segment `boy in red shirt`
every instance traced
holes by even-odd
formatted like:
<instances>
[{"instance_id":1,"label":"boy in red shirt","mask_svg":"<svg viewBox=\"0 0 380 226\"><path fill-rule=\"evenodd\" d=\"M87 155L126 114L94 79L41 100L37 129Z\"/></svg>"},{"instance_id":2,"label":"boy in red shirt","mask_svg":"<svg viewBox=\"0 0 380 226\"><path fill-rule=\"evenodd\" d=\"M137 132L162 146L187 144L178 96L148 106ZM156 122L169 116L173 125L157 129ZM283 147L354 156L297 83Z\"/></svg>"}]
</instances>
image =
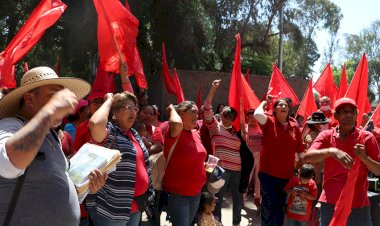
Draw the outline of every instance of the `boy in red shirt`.
<instances>
[{"instance_id":1,"label":"boy in red shirt","mask_svg":"<svg viewBox=\"0 0 380 226\"><path fill-rule=\"evenodd\" d=\"M312 210L313 201L317 199L317 187L315 181L312 179L314 175L314 170L312 165L308 164L305 164L301 167L299 176L293 177L286 186L284 190L288 193L287 210L288 226L307 226L307 223L310 219L311 214Z\"/></svg>"}]
</instances>

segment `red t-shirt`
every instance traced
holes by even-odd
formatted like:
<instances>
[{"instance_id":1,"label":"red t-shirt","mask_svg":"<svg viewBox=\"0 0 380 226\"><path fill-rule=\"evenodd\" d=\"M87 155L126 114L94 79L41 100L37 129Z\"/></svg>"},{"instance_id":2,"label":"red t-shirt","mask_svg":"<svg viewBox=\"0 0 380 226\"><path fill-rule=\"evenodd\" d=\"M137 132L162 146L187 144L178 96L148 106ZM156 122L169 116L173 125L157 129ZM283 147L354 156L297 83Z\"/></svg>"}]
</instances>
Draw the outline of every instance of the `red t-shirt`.
<instances>
[{"instance_id":1,"label":"red t-shirt","mask_svg":"<svg viewBox=\"0 0 380 226\"><path fill-rule=\"evenodd\" d=\"M76 128L76 135L74 141L74 153L78 152L81 146L88 142L89 142L92 140L88 126L89 120L87 120L83 122Z\"/></svg>"},{"instance_id":2,"label":"red t-shirt","mask_svg":"<svg viewBox=\"0 0 380 226\"><path fill-rule=\"evenodd\" d=\"M168 132L169 128L169 121L164 121L164 123L163 121L159 127L161 131L163 137L166 137L166 133Z\"/></svg>"},{"instance_id":3,"label":"red t-shirt","mask_svg":"<svg viewBox=\"0 0 380 226\"><path fill-rule=\"evenodd\" d=\"M134 136L132 134L130 130L126 132L126 136L127 136L132 140L134 148L136 149L136 175L135 184L134 197L136 197L144 194L147 190L149 186L149 179L145 164L144 154L138 142ZM131 212L133 213L138 211L138 206L137 204L134 200L132 203Z\"/></svg>"},{"instance_id":4,"label":"red t-shirt","mask_svg":"<svg viewBox=\"0 0 380 226\"><path fill-rule=\"evenodd\" d=\"M320 133L309 149L310 151L332 147L339 149L345 152L355 159L356 157L353 149L355 144L360 143L360 140L364 140L366 154L375 161L380 161L379 148L375 138L370 132L355 128L355 131L348 135L348 137L343 141L339 138L339 134L337 132L335 127L334 129L327 130ZM325 159L323 182L323 189L319 201L330 204L336 204L343 188L346 182L349 170L344 168L341 163L337 161L334 157L329 157ZM355 188L353 201L352 204L352 208L360 208L365 206L369 206L369 200L367 195L368 185L367 177L368 173L367 167L361 162ZM359 131L364 138L359 138Z\"/></svg>"},{"instance_id":5,"label":"red t-shirt","mask_svg":"<svg viewBox=\"0 0 380 226\"><path fill-rule=\"evenodd\" d=\"M146 127L148 134L147 138L153 142L159 142L157 143L163 144L164 142L163 136L160 128L150 125L146 125Z\"/></svg>"},{"instance_id":6,"label":"red t-shirt","mask_svg":"<svg viewBox=\"0 0 380 226\"><path fill-rule=\"evenodd\" d=\"M302 199L297 193L294 197L291 193L288 197L287 208L287 217L298 221L309 221L311 215L313 202L314 201L306 199ZM290 189L292 189L296 188L301 189L306 192L315 197L317 197L317 187L315 182L311 178L307 184L301 184L299 180L299 177L293 177L288 183L284 189L286 192Z\"/></svg>"},{"instance_id":7,"label":"red t-shirt","mask_svg":"<svg viewBox=\"0 0 380 226\"><path fill-rule=\"evenodd\" d=\"M64 131L63 130L64 136L61 141L62 147L63 153L64 151L65 156L69 156L71 153L69 152L73 150L73 141L71 136L68 132Z\"/></svg>"},{"instance_id":8,"label":"red t-shirt","mask_svg":"<svg viewBox=\"0 0 380 226\"><path fill-rule=\"evenodd\" d=\"M288 120L288 125L284 125L279 122L272 116L267 115L267 120L264 125L260 125L263 135L262 143L263 147L260 157L260 172L263 172L275 177L286 179L289 179L293 177L295 157L295 153L301 153L305 151L304 146L302 142L301 132L298 125L292 120Z\"/></svg>"},{"instance_id":9,"label":"red t-shirt","mask_svg":"<svg viewBox=\"0 0 380 226\"><path fill-rule=\"evenodd\" d=\"M186 196L194 196L200 192L206 181L206 174L204 165L204 161L206 157L206 151L202 143L198 132L194 130L190 131L181 130L179 137L173 138L170 137L169 133L166 134L164 148L164 155L167 160L170 149L175 142L177 138L179 139L172 153L171 159L170 159L166 169L163 181L163 190Z\"/></svg>"}]
</instances>

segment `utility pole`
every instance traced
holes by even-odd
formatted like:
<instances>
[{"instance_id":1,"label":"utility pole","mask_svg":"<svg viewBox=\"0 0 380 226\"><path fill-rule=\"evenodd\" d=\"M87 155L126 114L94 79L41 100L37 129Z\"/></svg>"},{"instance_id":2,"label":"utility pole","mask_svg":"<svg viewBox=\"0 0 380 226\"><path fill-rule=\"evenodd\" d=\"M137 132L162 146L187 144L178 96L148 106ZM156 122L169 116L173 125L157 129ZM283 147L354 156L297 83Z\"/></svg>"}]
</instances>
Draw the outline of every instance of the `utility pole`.
<instances>
[{"instance_id":1,"label":"utility pole","mask_svg":"<svg viewBox=\"0 0 380 226\"><path fill-rule=\"evenodd\" d=\"M284 1L280 0L279 13L279 47L278 62L278 66L281 72L282 72L283 58L283 15Z\"/></svg>"}]
</instances>

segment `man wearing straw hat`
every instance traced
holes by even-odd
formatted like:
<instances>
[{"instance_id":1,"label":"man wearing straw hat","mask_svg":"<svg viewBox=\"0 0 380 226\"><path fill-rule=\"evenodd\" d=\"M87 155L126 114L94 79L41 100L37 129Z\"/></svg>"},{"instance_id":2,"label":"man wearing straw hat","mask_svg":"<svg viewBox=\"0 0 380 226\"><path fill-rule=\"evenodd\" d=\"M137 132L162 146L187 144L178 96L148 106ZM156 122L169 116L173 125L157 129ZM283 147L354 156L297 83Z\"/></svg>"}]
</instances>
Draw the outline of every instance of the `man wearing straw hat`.
<instances>
[{"instance_id":1,"label":"man wearing straw hat","mask_svg":"<svg viewBox=\"0 0 380 226\"><path fill-rule=\"evenodd\" d=\"M20 87L14 90L0 100L0 220L0 224L7 225L59 225L70 226L79 225L80 212L77 195L73 184L68 176L67 172L69 165L62 151L60 142L55 133L51 129L59 125L64 117L74 112L77 103L77 99L82 98L90 92L90 84L81 79L64 77L59 78L53 70L47 67L38 67L28 71L22 78ZM106 176L95 170L91 175L90 192L97 192L104 184Z\"/></svg>"}]
</instances>

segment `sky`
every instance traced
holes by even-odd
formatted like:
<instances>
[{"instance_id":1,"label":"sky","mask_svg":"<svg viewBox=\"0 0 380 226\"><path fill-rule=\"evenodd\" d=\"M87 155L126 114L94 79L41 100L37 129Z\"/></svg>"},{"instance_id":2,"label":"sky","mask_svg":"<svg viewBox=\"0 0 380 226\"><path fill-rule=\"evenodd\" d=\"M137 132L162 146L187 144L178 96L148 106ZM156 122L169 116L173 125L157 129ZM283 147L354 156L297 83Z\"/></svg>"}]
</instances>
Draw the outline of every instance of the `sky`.
<instances>
[{"instance_id":1,"label":"sky","mask_svg":"<svg viewBox=\"0 0 380 226\"><path fill-rule=\"evenodd\" d=\"M380 0L358 0L360 1L352 0L329 0L341 8L341 13L343 14L343 18L338 33L341 45L344 45L343 38L344 33L353 34L358 34L364 29L369 27L374 20L380 20L380 15L379 11L380 7ZM328 33L321 31L322 32L317 32L315 41L316 41L321 57L325 48L326 50L328 39ZM322 70L325 65L321 65L322 57L315 63L314 70L313 80L316 80L319 76Z\"/></svg>"}]
</instances>

